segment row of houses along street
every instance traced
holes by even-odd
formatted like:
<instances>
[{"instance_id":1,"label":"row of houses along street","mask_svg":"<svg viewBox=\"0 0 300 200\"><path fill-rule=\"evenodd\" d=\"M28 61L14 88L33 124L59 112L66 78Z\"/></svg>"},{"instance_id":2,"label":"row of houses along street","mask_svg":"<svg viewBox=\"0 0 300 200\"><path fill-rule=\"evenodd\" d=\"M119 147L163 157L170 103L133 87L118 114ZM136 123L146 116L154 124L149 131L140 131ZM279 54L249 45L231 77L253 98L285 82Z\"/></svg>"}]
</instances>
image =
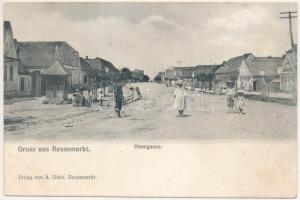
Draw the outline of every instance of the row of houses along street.
<instances>
[{"instance_id":1,"label":"row of houses along street","mask_svg":"<svg viewBox=\"0 0 300 200\"><path fill-rule=\"evenodd\" d=\"M108 91L112 90L112 85L121 71L109 61L98 57L94 58L85 57L81 57L78 51L65 41L34 41L26 42L18 41L14 37L12 27L10 21L4 21L4 70L4 97L9 98L13 97L44 96L55 100L59 99L62 101L66 99L67 94L75 89L80 88L84 89L91 88L104 88ZM138 81L142 81L144 74L144 70L133 70L132 77Z\"/></svg>"},{"instance_id":2,"label":"row of houses along street","mask_svg":"<svg viewBox=\"0 0 300 200\"><path fill-rule=\"evenodd\" d=\"M270 56L266 57L259 57L251 53L247 53L236 57L231 58L221 64L205 65L200 65L188 67L170 67L165 70L160 72L156 77L156 81L165 83L170 85L172 81L175 81L179 79L184 79L186 83L186 88L192 90L197 89L205 89L217 94L222 92L222 90L228 81L233 81L236 89L241 89L250 94L261 94L264 90L265 86L267 95L271 94L285 96L295 93L294 96L296 96L297 66L297 45L295 44L292 49L287 50L281 57L274 57Z\"/></svg>"}]
</instances>

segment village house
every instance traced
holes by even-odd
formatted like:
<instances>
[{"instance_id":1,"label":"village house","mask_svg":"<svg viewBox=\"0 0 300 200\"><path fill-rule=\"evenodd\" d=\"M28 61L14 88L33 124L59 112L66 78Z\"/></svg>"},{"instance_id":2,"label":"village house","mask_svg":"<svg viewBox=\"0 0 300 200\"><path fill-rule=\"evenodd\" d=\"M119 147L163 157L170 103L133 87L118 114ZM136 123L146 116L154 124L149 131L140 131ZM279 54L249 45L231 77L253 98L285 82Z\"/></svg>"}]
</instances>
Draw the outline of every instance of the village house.
<instances>
[{"instance_id":1,"label":"village house","mask_svg":"<svg viewBox=\"0 0 300 200\"><path fill-rule=\"evenodd\" d=\"M110 62L104 59L97 57L92 59L87 57L86 58L84 61L90 65L95 72L96 73L96 77L97 87L99 88L103 88L112 85L112 84L116 79L119 74L119 70Z\"/></svg>"},{"instance_id":2,"label":"village house","mask_svg":"<svg viewBox=\"0 0 300 200\"><path fill-rule=\"evenodd\" d=\"M131 74L131 78L135 80L134 81L142 82L144 77L144 70L140 70L136 69L132 71Z\"/></svg>"},{"instance_id":3,"label":"village house","mask_svg":"<svg viewBox=\"0 0 300 200\"><path fill-rule=\"evenodd\" d=\"M83 81L82 79L83 84L83 88L97 88L97 74L96 70L95 70L86 62L84 58L80 57L80 64L82 73Z\"/></svg>"},{"instance_id":4,"label":"village house","mask_svg":"<svg viewBox=\"0 0 300 200\"><path fill-rule=\"evenodd\" d=\"M268 85L268 90L274 92L278 92L280 89L280 82L278 70L281 65L282 65L283 59L282 57L251 57L251 59L249 59L243 60L241 65L237 83L237 87L244 90L249 91L261 91L263 82L264 82L265 80Z\"/></svg>"},{"instance_id":5,"label":"village house","mask_svg":"<svg viewBox=\"0 0 300 200\"><path fill-rule=\"evenodd\" d=\"M165 82L166 80L166 71L160 71L162 72L158 72L158 76L160 77L161 81L161 82Z\"/></svg>"},{"instance_id":6,"label":"village house","mask_svg":"<svg viewBox=\"0 0 300 200\"><path fill-rule=\"evenodd\" d=\"M110 80L110 84L116 81L117 77L118 77L120 72L118 68L111 63L111 62L104 59L101 59L102 63L103 67L104 66Z\"/></svg>"},{"instance_id":7,"label":"village house","mask_svg":"<svg viewBox=\"0 0 300 200\"><path fill-rule=\"evenodd\" d=\"M273 92L279 91L280 87L280 82L279 75L278 71L283 61L283 57L255 57L253 54L249 53L241 56L235 57L228 60L223 63L219 69L215 71L215 86L217 91L221 88L225 86L228 81L233 81L236 88L241 89L248 91L259 91L262 89L262 85L265 81L268 85L268 90Z\"/></svg>"},{"instance_id":8,"label":"village house","mask_svg":"<svg viewBox=\"0 0 300 200\"><path fill-rule=\"evenodd\" d=\"M195 77L195 80L194 87L199 88L206 88L208 85L208 89L212 89L213 88L214 72L221 66L216 64L214 65L198 65L193 67L193 77Z\"/></svg>"},{"instance_id":9,"label":"village house","mask_svg":"<svg viewBox=\"0 0 300 200\"><path fill-rule=\"evenodd\" d=\"M57 55L55 54L59 54L60 60L61 63L71 76L68 77L68 81L69 85L74 88L83 85L83 78L81 69L80 64L79 53L65 41L56 41L52 42L42 41L38 41L36 42L17 42L17 53L21 62L25 69L31 73L32 83L32 92L31 92L33 96L40 96L46 94L46 84L45 80L43 76L41 76L42 72L52 65L56 59Z\"/></svg>"},{"instance_id":10,"label":"village house","mask_svg":"<svg viewBox=\"0 0 300 200\"><path fill-rule=\"evenodd\" d=\"M4 37L3 45L4 49L4 96L5 98L18 96L29 96L31 91L31 76L29 72L25 69L23 67L18 57L16 49L16 42L14 38L12 29L11 25L9 21L4 21L3 33Z\"/></svg>"},{"instance_id":11,"label":"village house","mask_svg":"<svg viewBox=\"0 0 300 200\"><path fill-rule=\"evenodd\" d=\"M250 53L249 53L229 59L228 61L224 61L221 65L214 73L215 78L214 81L214 87L215 91L219 91L221 88L225 86L228 81L233 81L236 88L238 87L238 78L240 71L240 67L242 64L244 60L246 60L254 58L254 56Z\"/></svg>"},{"instance_id":12,"label":"village house","mask_svg":"<svg viewBox=\"0 0 300 200\"><path fill-rule=\"evenodd\" d=\"M288 50L284 56L284 60L282 66L280 70L280 90L284 92L291 92L297 88L297 45L294 45L294 47L295 48Z\"/></svg>"},{"instance_id":13,"label":"village house","mask_svg":"<svg viewBox=\"0 0 300 200\"><path fill-rule=\"evenodd\" d=\"M173 80L184 79L187 81L191 80L191 79L193 75L193 71L192 67L171 67L167 69L166 68L165 75L165 79L171 81Z\"/></svg>"},{"instance_id":14,"label":"village house","mask_svg":"<svg viewBox=\"0 0 300 200\"><path fill-rule=\"evenodd\" d=\"M183 79L185 82L185 87L189 89L193 89L195 85L195 77L194 68L192 67L175 67L175 73L176 79Z\"/></svg>"},{"instance_id":15,"label":"village house","mask_svg":"<svg viewBox=\"0 0 300 200\"><path fill-rule=\"evenodd\" d=\"M175 71L176 70L172 67L170 68L169 68L165 70L164 81L167 82L165 81L170 81L175 80L176 77L174 76L176 76Z\"/></svg>"},{"instance_id":16,"label":"village house","mask_svg":"<svg viewBox=\"0 0 300 200\"><path fill-rule=\"evenodd\" d=\"M165 81L169 81L170 82L173 80L184 79L186 83L185 84L186 87L191 89L203 87L207 85L210 89L212 88L213 74L214 71L218 69L220 65L196 65L198 66L180 67L174 67L166 69L165 74L165 78L164 76ZM198 80L200 75L206 78L202 80ZM211 79L208 78L211 77Z\"/></svg>"}]
</instances>

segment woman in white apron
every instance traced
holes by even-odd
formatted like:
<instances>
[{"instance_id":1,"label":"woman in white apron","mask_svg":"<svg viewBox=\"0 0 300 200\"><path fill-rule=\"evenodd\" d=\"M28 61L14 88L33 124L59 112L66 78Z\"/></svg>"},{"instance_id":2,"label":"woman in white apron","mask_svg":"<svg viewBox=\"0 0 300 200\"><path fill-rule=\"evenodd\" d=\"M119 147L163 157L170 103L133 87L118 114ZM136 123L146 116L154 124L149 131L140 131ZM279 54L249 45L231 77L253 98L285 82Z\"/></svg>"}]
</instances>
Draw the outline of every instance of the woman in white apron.
<instances>
[{"instance_id":1,"label":"woman in white apron","mask_svg":"<svg viewBox=\"0 0 300 200\"><path fill-rule=\"evenodd\" d=\"M178 88L175 89L174 96L175 100L174 101L174 109L177 109L179 113L179 116L182 117L183 115L184 110L187 108L187 94L184 89L183 86L184 81L182 80L180 80L177 82Z\"/></svg>"}]
</instances>

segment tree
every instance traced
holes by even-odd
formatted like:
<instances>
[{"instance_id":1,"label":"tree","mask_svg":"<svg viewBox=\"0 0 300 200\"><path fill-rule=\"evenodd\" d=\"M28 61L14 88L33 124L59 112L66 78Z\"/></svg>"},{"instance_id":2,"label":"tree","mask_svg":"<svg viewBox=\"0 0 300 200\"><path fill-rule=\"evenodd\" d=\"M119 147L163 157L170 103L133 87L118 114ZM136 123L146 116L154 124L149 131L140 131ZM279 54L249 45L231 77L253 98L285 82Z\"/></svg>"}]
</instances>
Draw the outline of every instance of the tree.
<instances>
[{"instance_id":1,"label":"tree","mask_svg":"<svg viewBox=\"0 0 300 200\"><path fill-rule=\"evenodd\" d=\"M122 68L120 72L120 79L124 81L128 81L131 77L131 72L128 68L124 67L126 68Z\"/></svg>"},{"instance_id":2,"label":"tree","mask_svg":"<svg viewBox=\"0 0 300 200\"><path fill-rule=\"evenodd\" d=\"M161 82L161 76L157 75L156 77L155 75L154 81L157 82Z\"/></svg>"},{"instance_id":3,"label":"tree","mask_svg":"<svg viewBox=\"0 0 300 200\"><path fill-rule=\"evenodd\" d=\"M143 78L143 82L149 82L150 79L148 75L144 75Z\"/></svg>"},{"instance_id":4,"label":"tree","mask_svg":"<svg viewBox=\"0 0 300 200\"><path fill-rule=\"evenodd\" d=\"M197 81L200 81L201 82L201 86L203 89L203 84L207 79L206 74L205 73L201 73L196 76Z\"/></svg>"},{"instance_id":5,"label":"tree","mask_svg":"<svg viewBox=\"0 0 300 200\"><path fill-rule=\"evenodd\" d=\"M214 79L214 74L210 73L206 75L206 81L210 82L209 83L209 90L213 89L212 88L212 82Z\"/></svg>"}]
</instances>

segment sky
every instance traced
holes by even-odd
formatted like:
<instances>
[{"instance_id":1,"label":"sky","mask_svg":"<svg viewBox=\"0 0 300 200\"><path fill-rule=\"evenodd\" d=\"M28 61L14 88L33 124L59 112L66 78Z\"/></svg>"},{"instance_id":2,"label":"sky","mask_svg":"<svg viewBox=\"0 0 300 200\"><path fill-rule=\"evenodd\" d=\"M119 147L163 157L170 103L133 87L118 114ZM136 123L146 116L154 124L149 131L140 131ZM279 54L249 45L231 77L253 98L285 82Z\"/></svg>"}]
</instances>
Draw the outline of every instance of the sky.
<instances>
[{"instance_id":1,"label":"sky","mask_svg":"<svg viewBox=\"0 0 300 200\"><path fill-rule=\"evenodd\" d=\"M192 66L202 64L218 64L230 58L251 52L256 56L282 56L290 47L288 19L280 19L280 12L297 10L297 3L195 3L132 3L96 3L76 3L4 3L4 20L9 20L12 25L14 36L19 41L67 41L72 47L78 51L81 57L100 57L110 61L120 69L127 66L130 70L139 69L144 69L146 74L153 78L158 72L174 66ZM293 19L293 31L294 41L297 41L297 20Z\"/></svg>"}]
</instances>

